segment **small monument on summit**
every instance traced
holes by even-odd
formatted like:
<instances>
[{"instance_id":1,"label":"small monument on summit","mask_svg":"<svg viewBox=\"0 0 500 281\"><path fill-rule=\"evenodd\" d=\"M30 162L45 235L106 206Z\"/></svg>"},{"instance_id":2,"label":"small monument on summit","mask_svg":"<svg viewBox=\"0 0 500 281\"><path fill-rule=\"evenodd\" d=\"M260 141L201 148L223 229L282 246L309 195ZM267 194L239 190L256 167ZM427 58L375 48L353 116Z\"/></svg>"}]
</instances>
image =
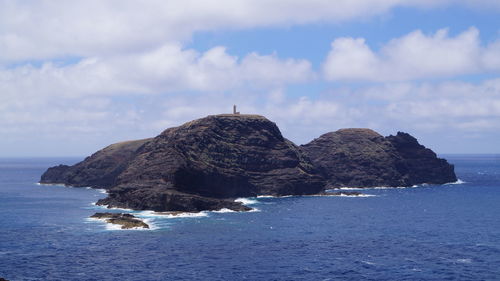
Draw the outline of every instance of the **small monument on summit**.
<instances>
[{"instance_id":1,"label":"small monument on summit","mask_svg":"<svg viewBox=\"0 0 500 281\"><path fill-rule=\"evenodd\" d=\"M233 114L238 115L241 113L239 112L237 112L236 109L236 105L233 105Z\"/></svg>"}]
</instances>

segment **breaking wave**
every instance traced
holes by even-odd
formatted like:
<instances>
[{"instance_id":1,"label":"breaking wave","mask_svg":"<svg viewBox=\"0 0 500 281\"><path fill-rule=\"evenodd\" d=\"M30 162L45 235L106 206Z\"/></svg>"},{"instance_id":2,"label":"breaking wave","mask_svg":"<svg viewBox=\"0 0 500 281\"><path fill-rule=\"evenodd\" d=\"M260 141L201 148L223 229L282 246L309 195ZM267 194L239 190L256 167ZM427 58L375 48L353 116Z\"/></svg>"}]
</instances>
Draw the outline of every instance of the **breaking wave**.
<instances>
[{"instance_id":1,"label":"breaking wave","mask_svg":"<svg viewBox=\"0 0 500 281\"><path fill-rule=\"evenodd\" d=\"M238 202L239 202L246 206L250 205L254 205L260 203L259 201L249 198L237 198L237 199L233 201Z\"/></svg>"},{"instance_id":2,"label":"breaking wave","mask_svg":"<svg viewBox=\"0 0 500 281\"><path fill-rule=\"evenodd\" d=\"M464 184L467 182L460 180L462 179L459 179L455 182L447 183L444 185L453 185Z\"/></svg>"}]
</instances>

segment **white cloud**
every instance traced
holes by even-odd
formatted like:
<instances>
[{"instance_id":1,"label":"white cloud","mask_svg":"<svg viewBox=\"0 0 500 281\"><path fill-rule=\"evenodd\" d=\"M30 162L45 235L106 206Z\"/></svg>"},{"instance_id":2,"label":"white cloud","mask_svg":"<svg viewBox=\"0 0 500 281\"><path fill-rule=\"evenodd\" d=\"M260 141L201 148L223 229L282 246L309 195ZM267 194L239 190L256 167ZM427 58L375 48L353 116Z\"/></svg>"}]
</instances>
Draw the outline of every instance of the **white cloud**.
<instances>
[{"instance_id":1,"label":"white cloud","mask_svg":"<svg viewBox=\"0 0 500 281\"><path fill-rule=\"evenodd\" d=\"M223 91L245 86L259 88L275 87L289 83L305 82L313 78L314 74L311 69L311 65L307 60L287 59L281 60L275 55L260 55L256 53L251 53L241 59L227 54L224 47L215 47L203 53L199 53L191 49L184 50L178 45L165 45L150 52L123 56L115 56L104 58L91 58L85 59L73 65L59 65L52 63L46 63L38 68L30 65L26 65L11 69L0 70L0 90L4 99L9 96L18 101L20 96L39 97L74 97L96 95L163 93L177 91Z\"/></svg>"},{"instance_id":2,"label":"white cloud","mask_svg":"<svg viewBox=\"0 0 500 281\"><path fill-rule=\"evenodd\" d=\"M396 7L429 7L464 3L473 6L500 8L497 0L463 0L459 1L439 0L307 0L210 0L203 1L189 0L180 1L165 0L135 1L131 0L39 1L18 1L0 0L0 61L8 62L38 59L44 60L69 56L89 57L141 51L154 46L159 46L169 42L179 42L190 38L193 32L236 29L342 21L369 17L385 13Z\"/></svg>"},{"instance_id":3,"label":"white cloud","mask_svg":"<svg viewBox=\"0 0 500 281\"><path fill-rule=\"evenodd\" d=\"M189 49L183 49L177 44L168 44L147 52L105 57L86 58L75 64L67 65L60 65L56 63L46 63L39 67L23 65L10 69L0 69L0 133L5 141L15 142L30 139L34 134L38 138L56 142L60 139L75 138L88 143L96 140L88 140L89 136L111 142L137 137L152 136L169 126L177 125L189 117L223 112L223 108L232 105L233 101L224 99L225 92L234 92L230 96L232 100L245 99L241 104L253 104L258 93L282 88L291 83L302 83L314 78L309 61L297 59L281 59L274 55L261 55L253 52L241 58L227 54L225 47L216 47L202 53ZM168 106L161 106L163 100L168 100ZM195 99L202 102L196 104L191 101Z\"/></svg>"},{"instance_id":4,"label":"white cloud","mask_svg":"<svg viewBox=\"0 0 500 281\"><path fill-rule=\"evenodd\" d=\"M397 118L401 116L407 116L407 120L416 120L421 123L432 122L442 128L448 126L461 128L465 128L464 124L476 123L480 121L482 124L486 124L485 120L489 120L490 129L500 129L500 111L500 79L489 80L477 85L463 82L446 82L438 84L429 84L411 85L410 91L398 98L391 100L387 108L390 117ZM487 127L482 126L475 129L484 129Z\"/></svg>"},{"instance_id":5,"label":"white cloud","mask_svg":"<svg viewBox=\"0 0 500 281\"><path fill-rule=\"evenodd\" d=\"M0 133L3 137L2 142L23 142L36 136L37 142L26 148L26 153L48 155L58 152L59 147L67 147L63 154L88 154L107 144L123 140L154 136L163 130L206 115L230 112L234 103L242 113L262 114L278 124L284 136L297 143L305 143L326 132L348 127L366 127L374 129L384 135L393 134L399 130L406 131L416 136L428 136L434 143L422 138L423 143L439 150L449 151L448 144L441 140L453 138L457 146L456 151L469 145L470 151L477 152L474 142L460 145L464 137L477 134L486 145L480 148L486 151L495 151L492 139L487 137L500 131L500 78L477 83L469 83L457 81L388 83L364 86L356 89L343 88L330 90L314 97L288 95L282 87L256 90L244 89L239 92L216 92L172 93L168 95L141 95L136 98L124 97L117 99L110 97L86 96L47 98L30 97L18 99L0 110ZM43 146L48 147L46 154ZM0 104L5 104L3 99Z\"/></svg>"},{"instance_id":6,"label":"white cloud","mask_svg":"<svg viewBox=\"0 0 500 281\"><path fill-rule=\"evenodd\" d=\"M184 48L183 44L196 32L347 21L367 18L383 14L396 7L431 7L458 4L479 7L500 8L497 1L441 0L265 0L235 0L179 1L167 0L133 1L129 0L45 1L16 1L0 0L0 134L2 138L2 154L12 153L7 141L27 155L33 154L52 155L62 147L67 149L57 154L86 154L109 143L126 139L152 136L164 129L204 115L230 111L233 103L239 104L239 111L266 115L283 129L284 135L298 142L306 142L322 133L343 127L402 128L431 131L439 129L454 128L461 132L498 130L499 81L493 80L480 84L453 82L437 84L407 83L392 83L365 87L358 90L344 89L331 95L324 93L315 98L316 92L288 95L288 84L315 81L316 76L309 61L303 59L281 58L275 54L265 55L252 52L240 57L229 54L222 45L203 52ZM472 28L457 36L449 36L444 30L428 36L417 31L387 43L380 51L373 51L363 39L340 38L333 42L329 60L336 64L325 63L325 72L331 80L356 80L385 81L456 75L500 70L500 41L482 47L476 30Z\"/></svg>"},{"instance_id":7,"label":"white cloud","mask_svg":"<svg viewBox=\"0 0 500 281\"><path fill-rule=\"evenodd\" d=\"M329 80L374 81L399 81L425 78L448 77L458 75L480 73L491 71L500 71L500 40L483 47L479 38L479 31L475 28L471 28L454 37L449 36L447 29L442 29L431 35L425 35L419 30L410 33L400 38L393 39L382 47L379 52L373 51L362 38L340 38L333 41L331 49L323 66L324 75Z\"/></svg>"},{"instance_id":8,"label":"white cloud","mask_svg":"<svg viewBox=\"0 0 500 281\"><path fill-rule=\"evenodd\" d=\"M457 81L450 81L430 83L424 82L387 83L376 85L369 85L355 89L333 89L315 98L304 96L295 97L289 96L275 100L276 90L272 90L265 94L249 96L239 96L231 95L223 97L211 96L178 97L167 101L163 104L165 109L160 121L158 129L179 124L209 114L229 112L233 103L238 103L240 112L262 114L278 124L284 136L298 143L305 143L324 133L342 128L351 127L372 128L385 135L394 134L399 130L409 132L415 135L432 135L435 140L449 136L467 136L480 132L483 136L500 131L500 78L476 83L469 83ZM228 104L221 103L221 100L228 100Z\"/></svg>"}]
</instances>

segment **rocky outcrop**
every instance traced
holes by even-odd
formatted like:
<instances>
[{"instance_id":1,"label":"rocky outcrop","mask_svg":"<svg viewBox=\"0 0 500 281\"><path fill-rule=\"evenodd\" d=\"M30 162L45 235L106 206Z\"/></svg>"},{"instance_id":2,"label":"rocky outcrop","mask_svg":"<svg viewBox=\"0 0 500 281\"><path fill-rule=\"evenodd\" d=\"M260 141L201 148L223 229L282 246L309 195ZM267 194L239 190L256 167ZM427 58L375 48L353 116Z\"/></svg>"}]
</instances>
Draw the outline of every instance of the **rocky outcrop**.
<instances>
[{"instance_id":1,"label":"rocky outcrop","mask_svg":"<svg viewBox=\"0 0 500 281\"><path fill-rule=\"evenodd\" d=\"M78 164L71 166L60 165L49 169L42 175L41 183L59 183L75 186L88 186L108 189L108 197L98 201L97 205L140 210L196 212L207 210L219 210L225 208L237 211L246 211L251 209L233 200L239 197L324 194L325 189L340 187L408 186L424 183L438 184L456 181L453 167L444 160L437 158L435 153L419 144L416 139L405 133L399 133L395 136L384 137L370 129L345 129L325 134L300 148L283 137L276 124L258 115L223 114L210 116L189 122L181 126L167 129L155 138L113 144L95 153Z\"/></svg>"},{"instance_id":2,"label":"rocky outcrop","mask_svg":"<svg viewBox=\"0 0 500 281\"><path fill-rule=\"evenodd\" d=\"M387 186L391 187L408 186L425 183L440 184L456 181L453 165L449 164L446 160L437 158L436 154L418 143L416 139L408 134L399 132L396 136L384 137L370 129L343 129L325 134L301 147L325 178L327 182L327 188L346 187L364 187Z\"/></svg>"},{"instance_id":3,"label":"rocky outcrop","mask_svg":"<svg viewBox=\"0 0 500 281\"><path fill-rule=\"evenodd\" d=\"M40 183L51 184L64 184L77 187L90 187L107 189L115 185L116 177L127 167L129 162L134 156L139 147L152 139L139 140L122 142L110 145L104 149L100 150L88 157L84 160L72 166L62 165L49 168L41 177Z\"/></svg>"},{"instance_id":4,"label":"rocky outcrop","mask_svg":"<svg viewBox=\"0 0 500 281\"><path fill-rule=\"evenodd\" d=\"M235 211L248 211L252 209L240 203L228 198L226 199L206 197L187 193L168 188L162 184L156 185L151 183L145 184L132 183L130 184L118 186L112 190L106 198L97 201L96 205L104 205L111 208L121 208L139 210L152 210L158 212L178 211L181 212L198 212L208 210L220 210L225 208Z\"/></svg>"},{"instance_id":5,"label":"rocky outcrop","mask_svg":"<svg viewBox=\"0 0 500 281\"><path fill-rule=\"evenodd\" d=\"M149 229L149 225L145 223L141 220L130 214L124 213L111 213L108 212L104 213L96 213L89 218L100 219L104 220L108 223L114 224L121 225L121 229L122 229L144 228Z\"/></svg>"},{"instance_id":6,"label":"rocky outcrop","mask_svg":"<svg viewBox=\"0 0 500 281\"><path fill-rule=\"evenodd\" d=\"M450 164L444 159L438 158L437 156L433 151L418 143L417 139L406 133L398 132L396 136L388 136L386 138L395 148L403 160L403 162L400 168L401 173L407 177L406 180L407 185L413 185L425 183L434 184L442 184L452 182L456 182L457 178L454 172L454 166Z\"/></svg>"},{"instance_id":7,"label":"rocky outcrop","mask_svg":"<svg viewBox=\"0 0 500 281\"><path fill-rule=\"evenodd\" d=\"M285 139L275 124L262 116L252 115L227 114L211 116L189 122L181 126L168 129L153 139L139 141L134 145L118 145L121 149L109 149L117 145L105 148L75 166L60 166L49 169L42 177L42 183L60 183L109 189L107 198L98 201L97 204L114 207L161 211L190 211L217 210L223 208L240 211L250 210L238 202L234 202L234 198L262 195L272 195L276 196L314 194L323 191L324 181L311 163L293 143Z\"/></svg>"}]
</instances>

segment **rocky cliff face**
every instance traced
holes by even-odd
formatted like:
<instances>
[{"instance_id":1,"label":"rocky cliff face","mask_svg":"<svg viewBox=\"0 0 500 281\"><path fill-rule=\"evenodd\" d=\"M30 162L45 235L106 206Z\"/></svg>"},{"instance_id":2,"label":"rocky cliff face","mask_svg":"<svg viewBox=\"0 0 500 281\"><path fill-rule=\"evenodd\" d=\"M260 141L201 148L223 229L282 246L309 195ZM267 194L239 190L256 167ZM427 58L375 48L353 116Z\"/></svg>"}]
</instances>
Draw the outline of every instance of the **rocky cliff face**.
<instances>
[{"instance_id":1,"label":"rocky cliff face","mask_svg":"<svg viewBox=\"0 0 500 281\"><path fill-rule=\"evenodd\" d=\"M96 188L101 188L108 189L115 185L116 177L127 167L129 162L134 156L138 148L152 139L150 139L122 142L110 145L88 157L84 160L72 166L62 165L49 168L41 177L40 183L59 183L79 187L84 187L88 186Z\"/></svg>"},{"instance_id":2,"label":"rocky cliff face","mask_svg":"<svg viewBox=\"0 0 500 281\"><path fill-rule=\"evenodd\" d=\"M300 146L302 150L307 154L327 181L327 188L343 187L408 186L425 183L440 184L456 181L453 165L448 164L446 160L437 158L436 154L418 143L416 139L408 134L399 132L396 136L384 137L369 129L344 129L325 134L305 145Z\"/></svg>"},{"instance_id":3,"label":"rocky cliff face","mask_svg":"<svg viewBox=\"0 0 500 281\"><path fill-rule=\"evenodd\" d=\"M227 208L235 210L247 210L248 208L230 199L241 197L263 195L292 195L313 194L323 191L324 181L316 172L311 162L304 157L298 147L283 137L275 124L262 116L254 115L216 115L196 120L175 128L168 129L155 138L143 141L125 151L109 153L109 147L100 151L73 167L61 166L50 168L42 177L42 182L47 183L55 182L81 186L86 185L109 189L109 196L97 203L117 207L162 211L189 211L212 210ZM118 160L117 153L123 158ZM89 175L87 181L82 179Z\"/></svg>"},{"instance_id":4,"label":"rocky cliff face","mask_svg":"<svg viewBox=\"0 0 500 281\"><path fill-rule=\"evenodd\" d=\"M42 175L41 183L61 183L74 186L88 186L108 189L108 197L100 200L96 204L140 210L169 211L187 211L218 210L224 208L245 212L249 208L234 200L235 198L262 195L295 195L320 194L327 188L341 187L406 186L423 183L439 184L456 181L453 167L444 160L437 158L435 153L419 144L416 139L406 133L399 133L395 136L384 137L369 129L345 129L325 134L300 148L284 138L276 125L264 117L257 115L222 114L195 120L178 127L167 129L155 138L112 144L73 166L60 165L50 168Z\"/></svg>"},{"instance_id":5,"label":"rocky cliff face","mask_svg":"<svg viewBox=\"0 0 500 281\"><path fill-rule=\"evenodd\" d=\"M406 133L398 132L396 136L389 136L385 138L396 148L398 154L403 158L403 165L400 167L401 173L407 175L407 185L412 185L425 183L436 184L441 184L458 181L454 172L454 166L450 164L444 159L438 158L436 154L431 150L420 144L418 142L414 137Z\"/></svg>"}]
</instances>

